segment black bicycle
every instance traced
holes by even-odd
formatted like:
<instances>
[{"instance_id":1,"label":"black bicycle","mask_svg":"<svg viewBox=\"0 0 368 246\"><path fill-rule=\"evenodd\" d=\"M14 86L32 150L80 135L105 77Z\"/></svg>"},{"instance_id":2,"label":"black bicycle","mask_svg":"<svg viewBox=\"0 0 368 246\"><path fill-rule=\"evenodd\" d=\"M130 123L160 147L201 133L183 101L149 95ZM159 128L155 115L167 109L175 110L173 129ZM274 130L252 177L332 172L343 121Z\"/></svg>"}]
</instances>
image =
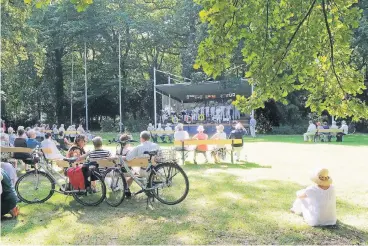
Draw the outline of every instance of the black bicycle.
<instances>
[{"instance_id":1,"label":"black bicycle","mask_svg":"<svg viewBox=\"0 0 368 246\"><path fill-rule=\"evenodd\" d=\"M163 150L159 151L143 152L149 156L148 165L144 172L145 175L135 173L128 165L120 155L119 157L119 161L115 163L115 167L108 168L103 171L104 175L104 181L107 187L107 191L106 202L112 206L118 206L125 200L125 191L127 188L126 177L131 177L141 188L141 190L133 194L134 196L144 192L147 196L147 206L150 199L155 198L163 204L172 205L178 204L184 200L188 194L189 190L189 181L187 176L183 169L172 158L173 154L177 153L173 150ZM156 159L157 165L153 165L152 157L157 157Z\"/></svg>"},{"instance_id":2,"label":"black bicycle","mask_svg":"<svg viewBox=\"0 0 368 246\"><path fill-rule=\"evenodd\" d=\"M74 189L70 183L68 177L55 171L52 166L52 163L47 161L43 156L41 150L37 147L33 152L33 159L34 163L32 166L34 170L27 172L18 179L15 185L15 189L20 200L26 203L32 204L33 203L42 203L48 200L56 192L66 195L72 195L76 201L86 206L95 206L104 201L106 194L106 189L104 181L103 183L103 178L98 171L93 167L90 168L90 173L95 177L95 181L93 181L93 189L88 189L91 187L87 187L84 189ZM64 160L68 162L70 168L77 158L65 158ZM56 184L60 189L55 189Z\"/></svg>"}]
</instances>

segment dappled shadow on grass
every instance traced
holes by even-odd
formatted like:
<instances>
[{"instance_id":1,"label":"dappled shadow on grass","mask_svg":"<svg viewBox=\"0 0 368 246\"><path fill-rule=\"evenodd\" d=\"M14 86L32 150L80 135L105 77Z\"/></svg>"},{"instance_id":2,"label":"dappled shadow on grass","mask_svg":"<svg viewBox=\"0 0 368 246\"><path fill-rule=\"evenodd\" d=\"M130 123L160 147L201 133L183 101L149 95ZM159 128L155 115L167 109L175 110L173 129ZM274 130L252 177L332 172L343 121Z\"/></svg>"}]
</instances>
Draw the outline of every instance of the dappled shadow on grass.
<instances>
[{"instance_id":1,"label":"dappled shadow on grass","mask_svg":"<svg viewBox=\"0 0 368 246\"><path fill-rule=\"evenodd\" d=\"M254 163L248 162L244 162L240 164L223 163L219 164L202 164L196 165L192 163L186 162L184 168L190 170L194 170L213 169L244 169L263 168L271 168L271 166L265 166Z\"/></svg>"},{"instance_id":2,"label":"dappled shadow on grass","mask_svg":"<svg viewBox=\"0 0 368 246\"><path fill-rule=\"evenodd\" d=\"M65 201L64 197L58 194L45 204L31 205L22 205L22 214L18 225L10 227L5 223L2 227L3 241L15 243L34 243L31 236L36 235L38 243L61 244L352 244L363 243L368 239L367 233L341 220L336 227L328 228L313 228L305 224L302 218L288 212L295 197L295 192L303 187L291 182L268 180L252 182L241 181L234 175L224 172L228 168L212 165L204 165L183 166L188 173L190 184L190 191L188 197L181 204L173 206L167 206L155 201L153 210L147 210L145 194L126 201L117 208L113 208L104 203L97 207L85 207L77 203L71 198ZM358 217L366 212L368 208L360 207L339 199L338 204L339 219L348 216ZM240 168L228 170L238 172L242 175L249 175L249 170ZM207 170L221 170L221 173L212 173Z\"/></svg>"}]
</instances>

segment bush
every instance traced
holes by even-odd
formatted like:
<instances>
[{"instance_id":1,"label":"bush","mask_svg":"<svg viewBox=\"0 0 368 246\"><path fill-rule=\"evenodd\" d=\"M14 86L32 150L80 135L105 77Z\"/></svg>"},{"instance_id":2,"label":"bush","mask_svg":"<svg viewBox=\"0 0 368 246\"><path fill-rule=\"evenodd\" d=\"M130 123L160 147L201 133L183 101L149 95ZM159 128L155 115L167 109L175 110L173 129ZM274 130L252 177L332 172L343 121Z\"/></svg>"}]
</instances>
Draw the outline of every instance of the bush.
<instances>
[{"instance_id":1,"label":"bush","mask_svg":"<svg viewBox=\"0 0 368 246\"><path fill-rule=\"evenodd\" d=\"M115 124L115 123L113 119L109 117L108 117L104 119L103 119L100 124L101 128L101 131L106 132L114 132L118 130L118 124Z\"/></svg>"},{"instance_id":2,"label":"bush","mask_svg":"<svg viewBox=\"0 0 368 246\"><path fill-rule=\"evenodd\" d=\"M297 125L292 126L288 125L282 125L284 126L274 127L272 129L272 134L279 135L287 135L302 134L306 132L307 128L307 126Z\"/></svg>"},{"instance_id":3,"label":"bush","mask_svg":"<svg viewBox=\"0 0 368 246\"><path fill-rule=\"evenodd\" d=\"M124 120L125 131L128 132L134 133L135 132L140 132L147 129L148 125L151 122L147 119L141 119L137 120L131 119L127 119L129 120ZM151 123L153 123L152 121Z\"/></svg>"}]
</instances>

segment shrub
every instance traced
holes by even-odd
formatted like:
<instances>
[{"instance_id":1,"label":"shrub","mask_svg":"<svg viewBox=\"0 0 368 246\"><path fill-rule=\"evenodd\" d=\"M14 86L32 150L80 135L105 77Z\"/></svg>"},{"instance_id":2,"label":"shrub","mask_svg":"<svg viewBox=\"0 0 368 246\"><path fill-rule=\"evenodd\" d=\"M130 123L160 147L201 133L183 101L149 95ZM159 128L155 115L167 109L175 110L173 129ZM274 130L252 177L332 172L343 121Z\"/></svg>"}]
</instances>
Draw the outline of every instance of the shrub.
<instances>
[{"instance_id":1,"label":"shrub","mask_svg":"<svg viewBox=\"0 0 368 246\"><path fill-rule=\"evenodd\" d=\"M100 124L101 128L101 131L106 132L114 132L118 130L118 124L115 124L114 120L112 118L108 117L106 118L102 120L101 120Z\"/></svg>"},{"instance_id":2,"label":"shrub","mask_svg":"<svg viewBox=\"0 0 368 246\"><path fill-rule=\"evenodd\" d=\"M306 132L307 128L306 126L298 125L291 126L289 125L284 125L277 127L273 127L272 130L272 134L279 135L287 135L302 134Z\"/></svg>"}]
</instances>

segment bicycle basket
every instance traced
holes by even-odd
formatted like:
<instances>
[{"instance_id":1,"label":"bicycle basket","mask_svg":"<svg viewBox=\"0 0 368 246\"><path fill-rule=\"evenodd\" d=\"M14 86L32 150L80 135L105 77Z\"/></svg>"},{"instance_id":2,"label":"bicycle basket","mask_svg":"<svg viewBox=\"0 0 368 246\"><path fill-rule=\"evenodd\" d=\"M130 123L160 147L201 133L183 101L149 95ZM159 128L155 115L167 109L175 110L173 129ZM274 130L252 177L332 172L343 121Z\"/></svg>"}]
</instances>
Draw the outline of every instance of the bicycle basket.
<instances>
[{"instance_id":1,"label":"bicycle basket","mask_svg":"<svg viewBox=\"0 0 368 246\"><path fill-rule=\"evenodd\" d=\"M175 163L176 161L176 151L173 149L163 149L159 151L155 159L156 162L159 163Z\"/></svg>"}]
</instances>

